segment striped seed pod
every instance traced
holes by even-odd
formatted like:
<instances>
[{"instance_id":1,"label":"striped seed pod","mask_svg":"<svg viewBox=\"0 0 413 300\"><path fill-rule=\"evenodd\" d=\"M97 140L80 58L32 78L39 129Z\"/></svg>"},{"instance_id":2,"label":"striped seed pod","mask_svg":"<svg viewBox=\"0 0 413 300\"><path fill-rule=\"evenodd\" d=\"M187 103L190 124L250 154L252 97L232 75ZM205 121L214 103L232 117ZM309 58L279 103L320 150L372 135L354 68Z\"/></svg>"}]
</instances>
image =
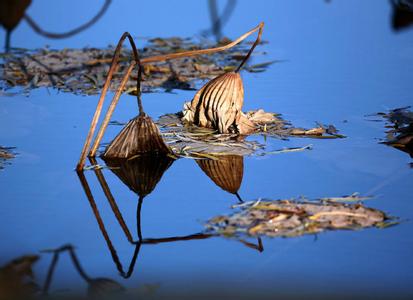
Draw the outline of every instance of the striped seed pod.
<instances>
[{"instance_id":1,"label":"striped seed pod","mask_svg":"<svg viewBox=\"0 0 413 300\"><path fill-rule=\"evenodd\" d=\"M220 133L228 133L231 126L238 124L243 103L244 92L242 80L239 73L229 72L215 78L206 84L197 92L185 113L184 120L194 124L198 126L218 129Z\"/></svg>"},{"instance_id":2,"label":"striped seed pod","mask_svg":"<svg viewBox=\"0 0 413 300\"><path fill-rule=\"evenodd\" d=\"M246 134L255 130L255 125L251 122L243 115L242 110L244 99L244 93L243 84L239 72L250 56L256 46L260 41L264 24L263 22L256 28L259 29L258 37L241 63L234 72L228 72L213 79L202 87L195 95L191 103L186 103L183 112L183 121L203 127L213 128L217 130L221 133L228 133L233 132L241 134Z\"/></svg>"},{"instance_id":3,"label":"striped seed pod","mask_svg":"<svg viewBox=\"0 0 413 300\"><path fill-rule=\"evenodd\" d=\"M163 140L157 127L149 116L145 115L139 115L128 122L127 124L115 138L107 147L103 155L106 158L129 158L135 155L146 153L158 153L162 154L171 152Z\"/></svg>"}]
</instances>

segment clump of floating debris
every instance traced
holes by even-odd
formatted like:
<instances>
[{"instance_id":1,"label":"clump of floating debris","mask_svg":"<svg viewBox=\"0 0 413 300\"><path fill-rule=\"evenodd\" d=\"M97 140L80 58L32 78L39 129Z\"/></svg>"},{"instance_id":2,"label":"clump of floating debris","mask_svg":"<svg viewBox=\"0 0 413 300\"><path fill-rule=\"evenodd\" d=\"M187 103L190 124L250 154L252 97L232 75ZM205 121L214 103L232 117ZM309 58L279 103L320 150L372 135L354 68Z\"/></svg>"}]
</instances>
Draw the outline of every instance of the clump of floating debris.
<instances>
[{"instance_id":1,"label":"clump of floating debris","mask_svg":"<svg viewBox=\"0 0 413 300\"><path fill-rule=\"evenodd\" d=\"M284 149L277 151L271 151L265 148L265 146L251 139L246 140L246 136L235 134L221 134L215 130L209 128L205 128L185 123L182 119L182 113L175 114L167 114L160 117L155 123L160 127L163 138L177 156L208 158L219 155L255 155L277 154L282 152L310 150L312 145L290 149ZM293 126L278 114L265 112L262 109L248 112L244 115L255 125L256 129L250 135L262 135L282 139L287 139L291 137L297 137L316 138L320 139L343 138L344 136L339 134L337 129L331 125L326 126L319 124L314 128L308 129L298 128Z\"/></svg>"},{"instance_id":2,"label":"clump of floating debris","mask_svg":"<svg viewBox=\"0 0 413 300\"><path fill-rule=\"evenodd\" d=\"M0 146L0 170L5 168L3 167L9 162L7 161L15 157L15 154L11 151L15 148L9 147L4 147Z\"/></svg>"},{"instance_id":3,"label":"clump of floating debris","mask_svg":"<svg viewBox=\"0 0 413 300\"><path fill-rule=\"evenodd\" d=\"M231 215L223 216L217 216L208 221L205 226L211 232L230 237L245 234L251 236L290 237L300 236L306 234L313 234L328 230L349 229L353 230L371 227L383 228L395 224L384 212L371 208L369 208L360 203L341 203L346 200L354 201L366 199L364 197L360 197L356 194L347 197L327 198L323 198L323 200L311 201L305 199L293 200L261 200L249 202L233 206L238 210Z\"/></svg>"},{"instance_id":4,"label":"clump of floating debris","mask_svg":"<svg viewBox=\"0 0 413 300\"><path fill-rule=\"evenodd\" d=\"M88 95L99 93L104 84L112 58L114 49L110 47L106 49L91 48L55 50L47 49L34 50L18 49L10 54L3 54L0 66L0 78L3 82L2 89L8 89L15 87L22 87L27 90L42 87L49 87L56 88L62 91ZM225 71L231 71L244 56L246 51L249 47L248 43L241 43L224 52L187 58L176 59L170 61L144 64L144 74L142 84L143 92L158 90L187 89L194 89L197 82L204 79L210 79ZM206 41L199 42L192 39L175 37L166 39L158 38L148 40L147 44L140 52L144 63L145 58L170 53L176 53L204 48L212 45ZM121 52L120 65L111 84L111 89L115 90L120 84L121 78L132 59L132 52L125 48ZM265 62L261 64L245 66L245 70L251 72L263 72L272 62ZM135 93L137 74L135 69L126 85L126 92Z\"/></svg>"}]
</instances>

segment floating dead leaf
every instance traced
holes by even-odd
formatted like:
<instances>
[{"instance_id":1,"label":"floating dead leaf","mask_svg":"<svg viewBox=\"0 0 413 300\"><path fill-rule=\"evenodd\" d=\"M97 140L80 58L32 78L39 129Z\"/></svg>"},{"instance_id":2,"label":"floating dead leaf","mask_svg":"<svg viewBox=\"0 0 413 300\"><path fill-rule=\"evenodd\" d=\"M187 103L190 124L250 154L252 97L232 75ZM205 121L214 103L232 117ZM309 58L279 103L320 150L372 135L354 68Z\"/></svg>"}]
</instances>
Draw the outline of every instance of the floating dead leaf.
<instances>
[{"instance_id":1,"label":"floating dead leaf","mask_svg":"<svg viewBox=\"0 0 413 300\"><path fill-rule=\"evenodd\" d=\"M265 112L263 109L259 109L255 111L251 111L246 114L246 117L251 121L256 124L264 124L275 123L280 120L276 117L278 115L274 113Z\"/></svg>"},{"instance_id":2,"label":"floating dead leaf","mask_svg":"<svg viewBox=\"0 0 413 300\"><path fill-rule=\"evenodd\" d=\"M26 90L42 87L53 87L65 92L90 95L99 93L104 84L106 75L113 56L113 47L102 49L92 48L55 50L49 49L25 50L27 49L14 50L12 54L3 57L0 66L0 79L5 88L21 87ZM246 50L250 48L248 44L243 42L226 51L212 54L173 60L164 62L145 64L142 88L144 92L159 90L184 89L193 89L202 79L211 79L218 75L222 74L227 66L234 66L239 63L231 54L236 53L241 53L245 56ZM170 53L199 49L212 44L205 41L197 41L193 39L175 38L157 38L148 40L144 48L139 51L143 58ZM119 86L122 75L132 59L132 51L123 48L120 59L121 64L113 79L110 87L113 91ZM133 93L136 83L137 74L134 70L124 89ZM262 66L264 70L271 64Z\"/></svg>"},{"instance_id":3,"label":"floating dead leaf","mask_svg":"<svg viewBox=\"0 0 413 300\"><path fill-rule=\"evenodd\" d=\"M308 129L308 130L297 128L296 128L291 131L291 135L311 135L320 136L324 134L325 132L324 128L320 127L318 127L316 128Z\"/></svg>"},{"instance_id":4,"label":"floating dead leaf","mask_svg":"<svg viewBox=\"0 0 413 300\"><path fill-rule=\"evenodd\" d=\"M298 200L260 200L241 204L235 206L237 211L230 215L214 217L205 224L206 228L211 232L227 236L236 236L240 234L246 234L250 236L293 237L309 234L319 233L326 230L353 229L353 230L372 227L384 228L386 225L391 223L390 219L384 212L358 204L354 204L334 202Z\"/></svg>"},{"instance_id":5,"label":"floating dead leaf","mask_svg":"<svg viewBox=\"0 0 413 300\"><path fill-rule=\"evenodd\" d=\"M9 162L7 161L15 157L15 154L12 152L14 148L12 147L4 147L0 146L0 170L5 168L3 167Z\"/></svg>"},{"instance_id":6,"label":"floating dead leaf","mask_svg":"<svg viewBox=\"0 0 413 300\"><path fill-rule=\"evenodd\" d=\"M37 285L34 281L33 268L33 264L40 258L36 255L28 255L15 259L8 263L4 266L0 268L0 300L19 299L25 299L32 298L39 289Z\"/></svg>"}]
</instances>

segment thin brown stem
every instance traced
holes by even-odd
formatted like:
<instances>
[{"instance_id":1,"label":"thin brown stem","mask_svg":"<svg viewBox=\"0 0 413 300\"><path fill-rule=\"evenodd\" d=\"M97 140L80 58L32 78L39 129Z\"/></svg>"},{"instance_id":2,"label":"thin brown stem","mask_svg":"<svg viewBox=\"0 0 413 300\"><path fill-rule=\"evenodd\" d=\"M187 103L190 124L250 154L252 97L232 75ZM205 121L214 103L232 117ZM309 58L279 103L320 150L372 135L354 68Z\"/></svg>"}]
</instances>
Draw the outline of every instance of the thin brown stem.
<instances>
[{"instance_id":1,"label":"thin brown stem","mask_svg":"<svg viewBox=\"0 0 413 300\"><path fill-rule=\"evenodd\" d=\"M227 50L233 47L241 42L249 36L255 32L260 29L261 24L256 27L252 29L235 40L223 46L205 49L187 51L176 53L166 54L148 57L140 59L141 64L143 65L156 62L168 61L169 60L206 54L210 54ZM89 66L93 66L98 64L107 63L111 61L107 59L98 59L85 63Z\"/></svg>"},{"instance_id":2,"label":"thin brown stem","mask_svg":"<svg viewBox=\"0 0 413 300\"><path fill-rule=\"evenodd\" d=\"M118 65L118 62L123 43L127 37L132 47L133 52L135 61L140 69L140 63L137 49L135 44L131 36L128 32L125 32L120 39L114 53L109 71L98 102L97 107L94 114L86 140L82 150L80 158L76 168L78 171L83 169L87 153L97 125L102 109L104 100L114 73ZM140 91L140 81L138 77L137 86L137 90ZM139 97L138 100L139 103Z\"/></svg>"},{"instance_id":3,"label":"thin brown stem","mask_svg":"<svg viewBox=\"0 0 413 300\"><path fill-rule=\"evenodd\" d=\"M118 102L126 84L127 84L130 75L136 63L132 61L124 76L119 87L110 104L107 112L101 125L93 143L90 151L88 156L90 157L94 157L108 125L115 108L118 103Z\"/></svg>"},{"instance_id":4,"label":"thin brown stem","mask_svg":"<svg viewBox=\"0 0 413 300\"><path fill-rule=\"evenodd\" d=\"M155 62L166 61L168 60L194 56L205 54L209 54L222 51L229 49L238 44L250 35L258 30L262 30L264 23L259 23L261 24L252 29L235 40L234 41L223 46L212 48L196 50L182 52L162 55L149 57L141 59L141 63L144 64Z\"/></svg>"},{"instance_id":5,"label":"thin brown stem","mask_svg":"<svg viewBox=\"0 0 413 300\"><path fill-rule=\"evenodd\" d=\"M257 38L246 57L237 69L237 73L249 57L256 46L260 41L261 36L264 23L260 23L259 25L241 36L239 38L232 42L220 47L182 52L150 57L140 60L136 46L132 38L128 32L124 33L119 41L112 59L111 65L97 105L85 143L83 147L79 161L76 168L78 171L83 169L87 153L91 143L102 109L104 100L113 75L117 67L122 46L124 40L128 38L131 45L135 61L138 67L137 92L138 103L140 115L144 115L144 112L141 100L141 93L140 86L142 69L141 64L147 63L164 61L168 60L205 54L209 54L226 50L236 45L242 41L247 37L258 30L260 31ZM90 154L93 156L96 152L97 146L96 141Z\"/></svg>"},{"instance_id":6,"label":"thin brown stem","mask_svg":"<svg viewBox=\"0 0 413 300\"><path fill-rule=\"evenodd\" d=\"M259 30L257 38L247 54L241 63L235 71L235 73L238 73L244 65L251 55L256 46L260 43L263 29L264 25L264 22L261 22L258 26Z\"/></svg>"}]
</instances>

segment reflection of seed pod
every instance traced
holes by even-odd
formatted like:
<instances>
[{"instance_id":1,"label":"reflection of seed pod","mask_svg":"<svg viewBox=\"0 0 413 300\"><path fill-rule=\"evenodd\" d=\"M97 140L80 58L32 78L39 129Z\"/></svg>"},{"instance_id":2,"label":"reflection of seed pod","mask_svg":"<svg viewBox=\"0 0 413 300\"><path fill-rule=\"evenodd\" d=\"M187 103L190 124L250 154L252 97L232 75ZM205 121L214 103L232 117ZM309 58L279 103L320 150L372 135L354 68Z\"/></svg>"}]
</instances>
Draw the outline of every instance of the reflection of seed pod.
<instances>
[{"instance_id":1,"label":"reflection of seed pod","mask_svg":"<svg viewBox=\"0 0 413 300\"><path fill-rule=\"evenodd\" d=\"M227 155L220 157L216 160L196 160L197 163L206 175L217 185L226 191L233 194L237 193L241 185L243 177L243 157L238 155Z\"/></svg>"},{"instance_id":2,"label":"reflection of seed pod","mask_svg":"<svg viewBox=\"0 0 413 300\"><path fill-rule=\"evenodd\" d=\"M129 158L137 154L150 153L160 153L165 154L171 152L160 135L159 130L150 117L146 115L139 115L130 121L107 147L103 156L106 158Z\"/></svg>"},{"instance_id":3,"label":"reflection of seed pod","mask_svg":"<svg viewBox=\"0 0 413 300\"><path fill-rule=\"evenodd\" d=\"M166 171L172 164L175 160L165 155L148 155L143 155L130 159L110 159L103 157L107 166L110 167L111 171L117 175L129 188L140 196L143 197L151 193Z\"/></svg>"},{"instance_id":4,"label":"reflection of seed pod","mask_svg":"<svg viewBox=\"0 0 413 300\"><path fill-rule=\"evenodd\" d=\"M229 72L215 78L206 84L197 92L188 108L191 111L185 115L184 119L199 126L217 129L221 133L228 133L229 129L232 125L237 126L241 115L244 93L242 80L239 73Z\"/></svg>"}]
</instances>

